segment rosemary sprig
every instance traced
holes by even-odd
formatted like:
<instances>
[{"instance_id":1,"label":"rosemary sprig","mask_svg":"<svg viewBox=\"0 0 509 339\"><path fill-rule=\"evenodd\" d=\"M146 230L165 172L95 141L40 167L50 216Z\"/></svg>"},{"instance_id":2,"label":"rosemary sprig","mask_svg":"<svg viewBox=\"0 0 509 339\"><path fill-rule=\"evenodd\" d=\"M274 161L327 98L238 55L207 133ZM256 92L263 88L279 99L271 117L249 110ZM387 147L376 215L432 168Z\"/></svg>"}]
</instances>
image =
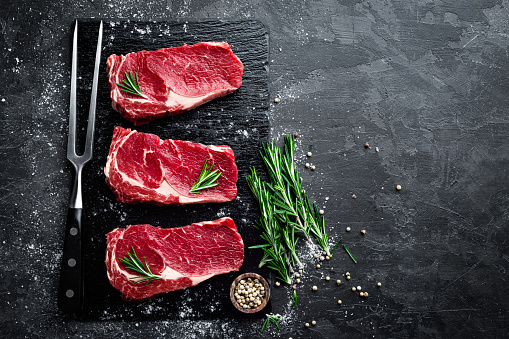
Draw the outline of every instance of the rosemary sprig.
<instances>
[{"instance_id":1,"label":"rosemary sprig","mask_svg":"<svg viewBox=\"0 0 509 339\"><path fill-rule=\"evenodd\" d=\"M302 181L296 168L294 157L295 148L293 135L285 137L284 154L273 141L263 145L260 153L268 173L270 181L262 183L254 168L251 168L251 174L246 178L249 188L258 202L262 216L256 225L262 232L261 237L268 242L251 248L263 248L264 254L259 266L267 265L276 270L279 274L278 278L287 283L291 282L291 273L295 264L302 266L297 254L296 246L300 235L305 236L310 243L312 235L330 257L330 247L323 217L315 204L311 205L309 198L302 189Z\"/></svg>"},{"instance_id":2,"label":"rosemary sprig","mask_svg":"<svg viewBox=\"0 0 509 339\"><path fill-rule=\"evenodd\" d=\"M133 76L130 70L129 73L125 72L126 79L123 80L124 86L123 84L115 83L119 86L121 90L132 94L135 95L146 98L147 97L143 94L139 85L138 75L139 74L135 73L135 79Z\"/></svg>"},{"instance_id":3,"label":"rosemary sprig","mask_svg":"<svg viewBox=\"0 0 509 339\"><path fill-rule=\"evenodd\" d=\"M357 262L349 250L346 245L343 245L343 246L345 250L353 261L355 262L353 263L357 263Z\"/></svg>"},{"instance_id":4,"label":"rosemary sprig","mask_svg":"<svg viewBox=\"0 0 509 339\"><path fill-rule=\"evenodd\" d=\"M284 147L285 151L282 164L282 172L284 177L287 178L289 188L293 192L295 209L298 214L298 220L302 220L307 233L311 233L321 247L325 250L326 254L330 256L330 248L324 222L324 217L320 215L316 204L311 205L309 198L304 192L302 188L302 181L296 168L294 158L295 144L293 135L287 135L285 138L285 142Z\"/></svg>"},{"instance_id":5,"label":"rosemary sprig","mask_svg":"<svg viewBox=\"0 0 509 339\"><path fill-rule=\"evenodd\" d=\"M296 264L300 267L303 266L297 255L298 251L296 249L297 242L299 238L295 234L295 223L291 222L287 215L285 220L284 225L281 230L282 232L282 236L285 242L285 244L288 249L290 253L293 265L290 265L290 267Z\"/></svg>"},{"instance_id":6,"label":"rosemary sprig","mask_svg":"<svg viewBox=\"0 0 509 339\"><path fill-rule=\"evenodd\" d=\"M252 246L249 248L261 248L264 252L263 256L260 262L259 267L266 265L280 274L277 278L288 284L291 283L290 268L287 258L286 250L281 239L282 235L281 229L275 216L275 207L270 201L270 196L268 188L269 184L261 181L254 168L251 168L251 174L246 179L249 187L255 198L257 199L260 210L261 216L254 226L261 230L261 238L267 242L261 245Z\"/></svg>"},{"instance_id":7,"label":"rosemary sprig","mask_svg":"<svg viewBox=\"0 0 509 339\"><path fill-rule=\"evenodd\" d=\"M198 193L202 190L214 187L220 184L216 181L222 173L217 169L211 172L213 165L208 168L207 163L207 159L206 159L201 172L196 182L192 186L189 193Z\"/></svg>"},{"instance_id":8,"label":"rosemary sprig","mask_svg":"<svg viewBox=\"0 0 509 339\"><path fill-rule=\"evenodd\" d=\"M146 281L145 286L152 281L161 278L161 276L153 274L150 269L147 263L145 256L144 259L145 264L143 264L136 254L133 245L131 247L133 253L132 255L129 251L124 258L119 259L120 262L125 265L126 268L134 271L141 274L141 276L130 277L131 280L137 279L134 283L142 282Z\"/></svg>"},{"instance_id":9,"label":"rosemary sprig","mask_svg":"<svg viewBox=\"0 0 509 339\"><path fill-rule=\"evenodd\" d=\"M291 306L293 307L297 305L297 294L295 290L293 292L293 297Z\"/></svg>"},{"instance_id":10,"label":"rosemary sprig","mask_svg":"<svg viewBox=\"0 0 509 339\"><path fill-rule=\"evenodd\" d=\"M329 243L328 242L328 236L325 227L324 216L319 214L319 210L316 204L317 203L313 203L313 208L311 211L311 205L309 201L309 197L304 196L306 209L308 215L309 225L309 229L319 244L324 250L328 256L331 256Z\"/></svg>"},{"instance_id":11,"label":"rosemary sprig","mask_svg":"<svg viewBox=\"0 0 509 339\"><path fill-rule=\"evenodd\" d=\"M279 331L280 329L279 321L282 320L278 317L274 315L270 314L266 314L266 318L263 324L261 329L261 333L263 333L263 330L271 323L275 324L277 327Z\"/></svg>"},{"instance_id":12,"label":"rosemary sprig","mask_svg":"<svg viewBox=\"0 0 509 339\"><path fill-rule=\"evenodd\" d=\"M305 223L300 219L298 211L299 207L298 203L292 197L292 185L288 178L283 175L283 168L287 162L281 151L274 142L270 142L261 146L263 147L261 154L269 175L273 189L272 201L278 209L277 212L279 218L285 221L286 217L290 216L294 217L296 221L295 225L299 231L309 239L307 228Z\"/></svg>"}]
</instances>

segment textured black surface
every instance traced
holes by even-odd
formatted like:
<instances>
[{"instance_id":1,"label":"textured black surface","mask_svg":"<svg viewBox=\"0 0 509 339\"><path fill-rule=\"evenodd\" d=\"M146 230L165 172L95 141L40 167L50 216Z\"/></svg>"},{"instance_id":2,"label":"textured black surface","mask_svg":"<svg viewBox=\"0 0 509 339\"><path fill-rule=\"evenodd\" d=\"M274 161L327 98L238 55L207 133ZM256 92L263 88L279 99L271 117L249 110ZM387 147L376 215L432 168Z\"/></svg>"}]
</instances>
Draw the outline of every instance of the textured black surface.
<instances>
[{"instance_id":1,"label":"textured black surface","mask_svg":"<svg viewBox=\"0 0 509 339\"><path fill-rule=\"evenodd\" d=\"M354 0L280 1L258 0L73 0L37 1L21 0L4 4L0 13L0 76L3 88L0 94L1 213L0 250L4 259L0 265L0 328L4 337L99 338L143 338L147 337L212 338L507 338L509 331L509 198L508 173L509 38L509 3L505 0ZM210 18L262 20L269 32L269 97L281 97L279 104L269 104L270 138L280 143L283 135L297 131L297 161L307 192L325 212L326 223L333 241L342 236L359 263L355 266L341 248L317 270L311 254L319 252L315 247L300 246L304 270L296 309L290 306L292 287L272 288L272 312L282 315L281 331L271 326L260 335L261 319L190 319L195 309L184 301L176 319L150 321L150 315L124 320L77 321L64 316L56 307L58 276L71 175L65 156L70 64L69 42L74 18L130 18L135 21L166 20L185 20ZM362 299L349 288L360 285L370 296ZM88 168L89 173L99 176L101 163ZM304 168L306 161L316 166L315 172ZM314 319L318 325L305 328L303 324ZM352 279L346 283L344 272L350 271ZM102 234L93 238L95 244L103 241ZM334 284L337 277L345 282L339 287Z\"/></svg>"},{"instance_id":2,"label":"textured black surface","mask_svg":"<svg viewBox=\"0 0 509 339\"><path fill-rule=\"evenodd\" d=\"M96 136L94 158L86 172L84 180L84 207L85 295L83 319L164 320L179 318L200 319L230 318L241 315L233 307L229 299L229 285L239 272L216 276L188 290L165 294L144 302L127 302L121 299L120 294L108 282L104 265L106 244L105 234L118 227L134 224L148 224L164 227L184 226L196 222L217 219L227 215L235 221L247 247L257 243L258 235L252 224L258 213L244 179L251 166L262 166L258 153L262 141L268 140L269 124L267 115L268 103L268 82L267 74L268 54L267 33L262 23L254 20L232 21L215 21L176 22L144 22L104 21L101 82L98 88ZM211 145L228 145L233 149L239 170L238 195L234 201L220 204L203 204L179 206L158 206L145 204L131 205L118 202L106 184L103 171L115 126L135 128L111 108L111 101L107 85L106 60L110 54L126 54L133 51L156 50L165 47L196 43L204 41L227 41L244 65L243 86L231 95L218 99L178 116L162 119L134 129L143 132L153 133L164 139L179 139ZM86 120L90 87L95 56L94 42L97 41L98 21L79 22L79 54L81 110ZM244 272L256 271L260 256L253 250L245 249L246 260L240 270ZM182 311L186 307L194 311L188 312Z\"/></svg>"}]
</instances>

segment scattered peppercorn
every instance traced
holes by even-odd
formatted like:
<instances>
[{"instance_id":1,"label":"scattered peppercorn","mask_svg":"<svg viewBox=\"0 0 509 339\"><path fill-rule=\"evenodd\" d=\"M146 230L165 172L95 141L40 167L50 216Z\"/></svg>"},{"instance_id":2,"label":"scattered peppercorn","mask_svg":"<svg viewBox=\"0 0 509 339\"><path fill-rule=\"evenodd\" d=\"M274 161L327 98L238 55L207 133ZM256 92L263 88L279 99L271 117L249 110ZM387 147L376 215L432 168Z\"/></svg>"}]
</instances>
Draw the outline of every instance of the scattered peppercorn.
<instances>
[{"instance_id":1,"label":"scattered peppercorn","mask_svg":"<svg viewBox=\"0 0 509 339\"><path fill-rule=\"evenodd\" d=\"M297 278L295 282L298 283L302 282L301 281L300 278Z\"/></svg>"},{"instance_id":2,"label":"scattered peppercorn","mask_svg":"<svg viewBox=\"0 0 509 339\"><path fill-rule=\"evenodd\" d=\"M345 274L346 276L350 276L350 272L346 272Z\"/></svg>"},{"instance_id":3,"label":"scattered peppercorn","mask_svg":"<svg viewBox=\"0 0 509 339\"><path fill-rule=\"evenodd\" d=\"M325 251L323 251L322 254L325 255L328 253Z\"/></svg>"},{"instance_id":4,"label":"scattered peppercorn","mask_svg":"<svg viewBox=\"0 0 509 339\"><path fill-rule=\"evenodd\" d=\"M299 133L297 132L295 132L294 135L295 137L299 137Z\"/></svg>"},{"instance_id":5,"label":"scattered peppercorn","mask_svg":"<svg viewBox=\"0 0 509 339\"><path fill-rule=\"evenodd\" d=\"M361 290L361 286L357 286L357 290L361 291L359 290Z\"/></svg>"},{"instance_id":6,"label":"scattered peppercorn","mask_svg":"<svg viewBox=\"0 0 509 339\"><path fill-rule=\"evenodd\" d=\"M315 170L316 169L315 165L312 165L311 168L311 170Z\"/></svg>"},{"instance_id":7,"label":"scattered peppercorn","mask_svg":"<svg viewBox=\"0 0 509 339\"><path fill-rule=\"evenodd\" d=\"M356 291L356 287L352 287L351 289L354 293Z\"/></svg>"},{"instance_id":8,"label":"scattered peppercorn","mask_svg":"<svg viewBox=\"0 0 509 339\"><path fill-rule=\"evenodd\" d=\"M318 269L321 267L320 264L317 264L316 267Z\"/></svg>"},{"instance_id":9,"label":"scattered peppercorn","mask_svg":"<svg viewBox=\"0 0 509 339\"><path fill-rule=\"evenodd\" d=\"M401 185L397 185L396 188L399 192L402 188Z\"/></svg>"},{"instance_id":10,"label":"scattered peppercorn","mask_svg":"<svg viewBox=\"0 0 509 339\"><path fill-rule=\"evenodd\" d=\"M312 152L307 152L307 156L310 157L312 156Z\"/></svg>"},{"instance_id":11,"label":"scattered peppercorn","mask_svg":"<svg viewBox=\"0 0 509 339\"><path fill-rule=\"evenodd\" d=\"M341 284L341 280L338 279L336 282L338 286L339 285Z\"/></svg>"},{"instance_id":12,"label":"scattered peppercorn","mask_svg":"<svg viewBox=\"0 0 509 339\"><path fill-rule=\"evenodd\" d=\"M305 327L309 327L311 325L309 323L305 323Z\"/></svg>"},{"instance_id":13,"label":"scattered peppercorn","mask_svg":"<svg viewBox=\"0 0 509 339\"><path fill-rule=\"evenodd\" d=\"M379 287L383 286L382 285L381 282L378 282L377 285Z\"/></svg>"},{"instance_id":14,"label":"scattered peppercorn","mask_svg":"<svg viewBox=\"0 0 509 339\"><path fill-rule=\"evenodd\" d=\"M304 272L302 271L304 270L300 269L297 271L301 274Z\"/></svg>"},{"instance_id":15,"label":"scattered peppercorn","mask_svg":"<svg viewBox=\"0 0 509 339\"><path fill-rule=\"evenodd\" d=\"M294 285L292 287L295 291L297 287L298 286Z\"/></svg>"},{"instance_id":16,"label":"scattered peppercorn","mask_svg":"<svg viewBox=\"0 0 509 339\"><path fill-rule=\"evenodd\" d=\"M368 292L364 292L364 297L368 297Z\"/></svg>"},{"instance_id":17,"label":"scattered peppercorn","mask_svg":"<svg viewBox=\"0 0 509 339\"><path fill-rule=\"evenodd\" d=\"M349 232L351 231L351 227L346 227L346 231Z\"/></svg>"},{"instance_id":18,"label":"scattered peppercorn","mask_svg":"<svg viewBox=\"0 0 509 339\"><path fill-rule=\"evenodd\" d=\"M300 277L300 274L299 273L295 273L295 277L298 278Z\"/></svg>"},{"instance_id":19,"label":"scattered peppercorn","mask_svg":"<svg viewBox=\"0 0 509 339\"><path fill-rule=\"evenodd\" d=\"M313 291L317 291L318 287L317 289L317 286L313 286L312 289Z\"/></svg>"},{"instance_id":20,"label":"scattered peppercorn","mask_svg":"<svg viewBox=\"0 0 509 339\"><path fill-rule=\"evenodd\" d=\"M322 261L325 259L323 256L320 256L319 260Z\"/></svg>"},{"instance_id":21,"label":"scattered peppercorn","mask_svg":"<svg viewBox=\"0 0 509 339\"><path fill-rule=\"evenodd\" d=\"M366 234L366 230L361 230L361 234L364 235Z\"/></svg>"},{"instance_id":22,"label":"scattered peppercorn","mask_svg":"<svg viewBox=\"0 0 509 339\"><path fill-rule=\"evenodd\" d=\"M367 141L364 145L365 148L369 148L369 144Z\"/></svg>"},{"instance_id":23,"label":"scattered peppercorn","mask_svg":"<svg viewBox=\"0 0 509 339\"><path fill-rule=\"evenodd\" d=\"M329 281L330 279L330 277L328 276L326 276L325 280Z\"/></svg>"},{"instance_id":24,"label":"scattered peppercorn","mask_svg":"<svg viewBox=\"0 0 509 339\"><path fill-rule=\"evenodd\" d=\"M275 286L279 287L280 286L280 282L278 281L276 281L275 284Z\"/></svg>"},{"instance_id":25,"label":"scattered peppercorn","mask_svg":"<svg viewBox=\"0 0 509 339\"><path fill-rule=\"evenodd\" d=\"M324 214L324 210L322 208L320 211L319 209L319 214L322 215Z\"/></svg>"},{"instance_id":26,"label":"scattered peppercorn","mask_svg":"<svg viewBox=\"0 0 509 339\"><path fill-rule=\"evenodd\" d=\"M350 276L346 276L346 279L349 280L350 280Z\"/></svg>"},{"instance_id":27,"label":"scattered peppercorn","mask_svg":"<svg viewBox=\"0 0 509 339\"><path fill-rule=\"evenodd\" d=\"M357 197L354 193L352 196L352 199L356 199Z\"/></svg>"},{"instance_id":28,"label":"scattered peppercorn","mask_svg":"<svg viewBox=\"0 0 509 339\"><path fill-rule=\"evenodd\" d=\"M312 325L316 325L316 321L313 320L311 323Z\"/></svg>"},{"instance_id":29,"label":"scattered peppercorn","mask_svg":"<svg viewBox=\"0 0 509 339\"><path fill-rule=\"evenodd\" d=\"M309 162L308 164L307 162L305 165L306 168L309 168L310 166Z\"/></svg>"},{"instance_id":30,"label":"scattered peppercorn","mask_svg":"<svg viewBox=\"0 0 509 339\"><path fill-rule=\"evenodd\" d=\"M313 256L315 257L313 258L318 258L319 256L319 255L315 253Z\"/></svg>"},{"instance_id":31,"label":"scattered peppercorn","mask_svg":"<svg viewBox=\"0 0 509 339\"><path fill-rule=\"evenodd\" d=\"M274 100L275 104L276 103L280 102L280 99L276 97Z\"/></svg>"},{"instance_id":32,"label":"scattered peppercorn","mask_svg":"<svg viewBox=\"0 0 509 339\"><path fill-rule=\"evenodd\" d=\"M363 297L364 296L364 292L360 292L359 295L359 296Z\"/></svg>"},{"instance_id":33,"label":"scattered peppercorn","mask_svg":"<svg viewBox=\"0 0 509 339\"><path fill-rule=\"evenodd\" d=\"M326 256L325 258L326 260L330 260L330 256Z\"/></svg>"},{"instance_id":34,"label":"scattered peppercorn","mask_svg":"<svg viewBox=\"0 0 509 339\"><path fill-rule=\"evenodd\" d=\"M340 306L342 304L342 300L338 300L337 304L338 303Z\"/></svg>"}]
</instances>

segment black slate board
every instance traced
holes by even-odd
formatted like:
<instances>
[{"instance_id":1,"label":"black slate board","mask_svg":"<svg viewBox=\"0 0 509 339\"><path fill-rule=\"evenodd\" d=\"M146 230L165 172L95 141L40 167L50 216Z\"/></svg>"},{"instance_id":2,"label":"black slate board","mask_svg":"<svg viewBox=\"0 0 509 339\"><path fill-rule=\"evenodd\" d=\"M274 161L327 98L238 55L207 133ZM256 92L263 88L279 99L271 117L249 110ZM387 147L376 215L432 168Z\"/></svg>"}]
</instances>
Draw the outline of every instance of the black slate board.
<instances>
[{"instance_id":1,"label":"black slate board","mask_svg":"<svg viewBox=\"0 0 509 339\"><path fill-rule=\"evenodd\" d=\"M257 250L248 250L249 246L259 243L259 233L252 225L258 217L258 210L245 182L250 166L263 168L258 153L261 143L267 140L269 131L268 112L268 34L262 23L252 20L237 21L179 21L157 22L105 21L100 80L98 91L96 133L93 161L84 169L84 200L85 304L81 318L85 320L104 320L211 319L239 317L247 317L234 309L229 300L229 286L239 272L217 276L186 290L168 293L146 301L136 302L122 300L119 292L109 284L104 263L106 246L105 234L117 227L124 227L130 224L146 223L167 228L187 225L193 222L217 219L227 215L234 219L245 243L245 260L240 272L254 271L268 277L269 273L264 269L256 268L262 254ZM206 144L229 145L235 152L239 175L237 199L229 203L180 206L132 205L117 202L106 184L103 172L114 127L118 125L128 128L135 128L111 108L111 101L107 84L106 60L109 55L196 43L203 41L227 41L245 66L242 87L231 95L218 99L179 116L165 118L134 129L156 134L163 139L179 139ZM80 139L84 140L86 122L99 22L95 20L79 21L78 39L79 43L78 78L78 106L80 114L79 128L82 132Z\"/></svg>"}]
</instances>

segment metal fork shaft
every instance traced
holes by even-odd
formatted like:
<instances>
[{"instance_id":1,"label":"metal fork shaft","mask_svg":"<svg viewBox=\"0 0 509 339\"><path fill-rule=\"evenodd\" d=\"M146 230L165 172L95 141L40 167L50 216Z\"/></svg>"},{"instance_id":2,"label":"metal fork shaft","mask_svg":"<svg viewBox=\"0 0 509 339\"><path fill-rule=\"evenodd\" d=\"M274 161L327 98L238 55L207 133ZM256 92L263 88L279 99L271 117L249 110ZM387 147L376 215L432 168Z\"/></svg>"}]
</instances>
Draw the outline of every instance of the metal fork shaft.
<instances>
[{"instance_id":1,"label":"metal fork shaft","mask_svg":"<svg viewBox=\"0 0 509 339\"><path fill-rule=\"evenodd\" d=\"M69 208L77 208L82 209L83 207L82 196L82 172L83 166L81 165L75 165L75 172L69 205Z\"/></svg>"}]
</instances>

